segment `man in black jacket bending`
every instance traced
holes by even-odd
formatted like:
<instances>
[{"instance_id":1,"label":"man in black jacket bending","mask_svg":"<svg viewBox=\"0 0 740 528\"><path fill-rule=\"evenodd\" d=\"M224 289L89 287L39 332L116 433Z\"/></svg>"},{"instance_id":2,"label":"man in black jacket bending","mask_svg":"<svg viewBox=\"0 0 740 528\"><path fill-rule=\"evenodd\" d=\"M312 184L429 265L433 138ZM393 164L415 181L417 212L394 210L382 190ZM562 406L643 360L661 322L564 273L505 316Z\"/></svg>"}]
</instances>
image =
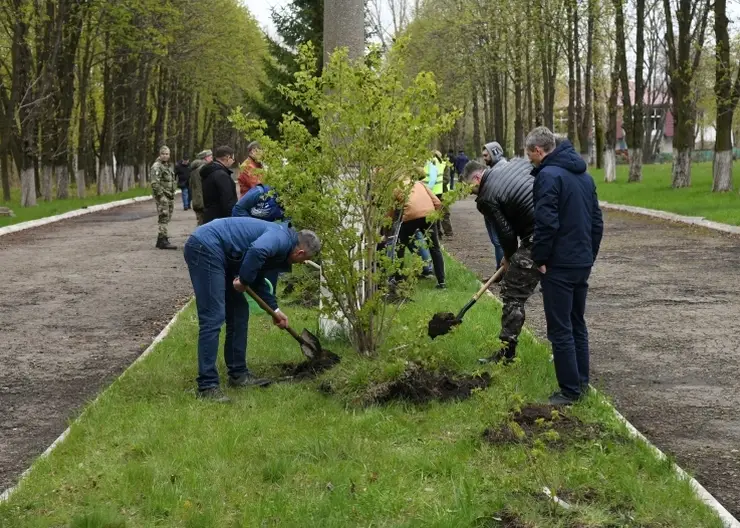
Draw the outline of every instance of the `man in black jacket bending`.
<instances>
[{"instance_id":1,"label":"man in black jacket bending","mask_svg":"<svg viewBox=\"0 0 740 528\"><path fill-rule=\"evenodd\" d=\"M201 168L200 174L202 185L204 208L203 212L204 224L219 218L231 217L233 208L237 201L236 185L229 169L235 163L235 154L233 148L226 146L216 148L213 154L215 160Z\"/></svg>"},{"instance_id":2,"label":"man in black jacket bending","mask_svg":"<svg viewBox=\"0 0 740 528\"><path fill-rule=\"evenodd\" d=\"M488 169L478 162L472 161L466 165L463 176L465 182L473 185L473 193L477 195L476 203L479 211L494 228L504 252L502 266L506 270L501 288L503 307L500 338L504 347L486 361L510 363L515 356L518 339L525 321L525 303L533 293L540 279L540 274L531 256L532 236L534 232L534 214L532 164L524 159L515 159L505 164L500 164Z\"/></svg>"}]
</instances>

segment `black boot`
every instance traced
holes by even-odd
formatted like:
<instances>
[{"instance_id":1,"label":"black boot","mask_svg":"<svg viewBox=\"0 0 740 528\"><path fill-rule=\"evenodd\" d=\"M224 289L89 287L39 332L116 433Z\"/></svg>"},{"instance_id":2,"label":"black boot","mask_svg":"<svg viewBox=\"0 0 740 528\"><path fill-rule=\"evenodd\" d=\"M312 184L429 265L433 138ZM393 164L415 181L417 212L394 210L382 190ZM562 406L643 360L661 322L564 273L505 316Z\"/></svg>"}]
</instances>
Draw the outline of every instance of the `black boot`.
<instances>
[{"instance_id":1,"label":"black boot","mask_svg":"<svg viewBox=\"0 0 740 528\"><path fill-rule=\"evenodd\" d=\"M157 240L156 247L156 248L160 249L171 250L175 250L178 248L169 242L168 238L162 235L159 235Z\"/></svg>"},{"instance_id":2,"label":"black boot","mask_svg":"<svg viewBox=\"0 0 740 528\"><path fill-rule=\"evenodd\" d=\"M516 356L516 350L517 342L507 342L506 346L488 358L483 358L479 359L479 363L483 364L490 363L500 363L507 365L512 363Z\"/></svg>"}]
</instances>

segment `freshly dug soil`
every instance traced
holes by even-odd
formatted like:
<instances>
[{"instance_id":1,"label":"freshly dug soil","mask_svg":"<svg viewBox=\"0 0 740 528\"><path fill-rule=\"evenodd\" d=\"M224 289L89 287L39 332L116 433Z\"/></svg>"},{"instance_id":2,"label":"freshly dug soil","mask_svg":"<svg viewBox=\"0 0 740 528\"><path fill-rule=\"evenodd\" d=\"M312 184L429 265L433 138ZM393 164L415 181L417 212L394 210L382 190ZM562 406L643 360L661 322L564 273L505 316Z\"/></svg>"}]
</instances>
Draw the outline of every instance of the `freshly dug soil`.
<instances>
[{"instance_id":1,"label":"freshly dug soil","mask_svg":"<svg viewBox=\"0 0 740 528\"><path fill-rule=\"evenodd\" d=\"M486 429L483 434L486 441L496 445L516 443L522 443L530 445L537 439L541 439L551 446L556 447L563 446L567 440L575 441L594 440L602 436L603 432L600 426L593 424L586 424L561 409L548 405L530 405L513 414L500 426ZM549 430L557 433L557 437L548 435ZM511 426L512 422L517 426Z\"/></svg>"},{"instance_id":2,"label":"freshly dug soil","mask_svg":"<svg viewBox=\"0 0 740 528\"><path fill-rule=\"evenodd\" d=\"M322 357L312 360L303 362L296 364L292 363L288 363L281 365L285 381L300 381L314 378L337 365L340 361L340 357L328 350L324 349Z\"/></svg>"},{"instance_id":3,"label":"freshly dug soil","mask_svg":"<svg viewBox=\"0 0 740 528\"><path fill-rule=\"evenodd\" d=\"M457 376L446 373L439 373L427 371L418 367L412 367L407 369L401 378L395 381L384 383L374 388L372 394L371 403L386 404L393 401L405 401L416 404L423 404L433 401L463 400L470 397L474 389L486 389L491 383L491 376L487 373L477 376Z\"/></svg>"},{"instance_id":4,"label":"freshly dug soil","mask_svg":"<svg viewBox=\"0 0 740 528\"><path fill-rule=\"evenodd\" d=\"M643 217L605 211L605 234L597 262L590 279L587 315L589 327L593 383L609 396L622 414L663 451L674 456L681 467L694 475L731 513L740 519L740 454L737 450L740 443L740 353L740 335L729 322L740 317L740 238ZM445 249L485 279L495 270L493 251L483 220L471 199L457 202L451 212L455 236L444 240ZM541 297L538 290L526 304L527 325L540 337L546 340L545 321ZM490 310L492 325L496 315Z\"/></svg>"},{"instance_id":5,"label":"freshly dug soil","mask_svg":"<svg viewBox=\"0 0 740 528\"><path fill-rule=\"evenodd\" d=\"M448 312L441 312L435 314L428 324L428 336L433 339L439 336L444 335L450 332L452 328L460 324L463 322L452 313Z\"/></svg>"}]
</instances>

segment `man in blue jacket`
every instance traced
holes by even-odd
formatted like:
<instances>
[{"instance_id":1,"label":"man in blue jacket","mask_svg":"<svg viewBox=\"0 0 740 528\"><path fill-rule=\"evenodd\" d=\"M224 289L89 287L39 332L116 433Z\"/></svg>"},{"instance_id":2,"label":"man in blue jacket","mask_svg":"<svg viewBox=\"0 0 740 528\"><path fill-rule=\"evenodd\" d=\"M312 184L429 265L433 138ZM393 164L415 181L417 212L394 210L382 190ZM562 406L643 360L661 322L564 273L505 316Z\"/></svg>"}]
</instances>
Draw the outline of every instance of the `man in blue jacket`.
<instances>
[{"instance_id":1,"label":"man in blue jacket","mask_svg":"<svg viewBox=\"0 0 740 528\"><path fill-rule=\"evenodd\" d=\"M246 363L247 332L249 317L248 305L244 295L246 285L251 286L277 314L274 324L283 329L288 326L288 319L278 308L276 299L265 286L265 276L276 270L290 271L291 264L304 262L319 253L321 243L315 233L307 230L296 232L284 225L250 218L225 218L214 220L196 229L186 243L184 252L195 294L199 325L198 352L198 397L223 402L229 401L219 387L219 377L216 365L221 326L226 323L224 358L228 371L229 385L233 387L266 386L271 382L251 376Z\"/></svg>"},{"instance_id":2,"label":"man in blue jacket","mask_svg":"<svg viewBox=\"0 0 740 528\"><path fill-rule=\"evenodd\" d=\"M568 405L578 400L589 387L589 352L588 333L584 315L590 273L598 253L603 234L603 219L597 196L595 183L588 173L586 164L567 139L557 145L554 134L545 127L537 127L529 134L525 143L527 155L535 166L534 175L535 224L532 248L532 257L542 274L541 283L547 326L548 338L552 344L555 369L560 391L551 396L550 403L554 405Z\"/></svg>"}]
</instances>

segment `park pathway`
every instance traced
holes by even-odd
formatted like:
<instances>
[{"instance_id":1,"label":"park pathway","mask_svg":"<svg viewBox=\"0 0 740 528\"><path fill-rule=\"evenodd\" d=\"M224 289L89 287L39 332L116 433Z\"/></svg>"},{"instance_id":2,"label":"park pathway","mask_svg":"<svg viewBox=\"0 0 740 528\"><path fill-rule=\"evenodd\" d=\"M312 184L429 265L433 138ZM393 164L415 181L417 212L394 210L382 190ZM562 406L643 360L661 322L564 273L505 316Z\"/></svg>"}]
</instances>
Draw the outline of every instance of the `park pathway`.
<instances>
[{"instance_id":1,"label":"park pathway","mask_svg":"<svg viewBox=\"0 0 740 528\"><path fill-rule=\"evenodd\" d=\"M736 517L740 517L740 314L740 238L637 216L605 212L606 233L597 265L592 276L588 310L592 354L593 382L610 397L621 412L660 449L675 456L679 465L691 473ZM455 237L443 241L445 248L482 277L488 278L496 266L482 218L471 198L453 205L452 216ZM527 322L538 336L545 338L545 323L539 291L527 304Z\"/></svg>"},{"instance_id":2,"label":"park pathway","mask_svg":"<svg viewBox=\"0 0 740 528\"><path fill-rule=\"evenodd\" d=\"M164 327L192 291L181 249L177 251L156 251L157 217L154 202L148 201L87 215L0 237L0 434L0 491L15 484L19 475L68 425L86 403L124 371ZM193 211L183 211L178 200L169 238L180 248L195 225Z\"/></svg>"}]
</instances>

